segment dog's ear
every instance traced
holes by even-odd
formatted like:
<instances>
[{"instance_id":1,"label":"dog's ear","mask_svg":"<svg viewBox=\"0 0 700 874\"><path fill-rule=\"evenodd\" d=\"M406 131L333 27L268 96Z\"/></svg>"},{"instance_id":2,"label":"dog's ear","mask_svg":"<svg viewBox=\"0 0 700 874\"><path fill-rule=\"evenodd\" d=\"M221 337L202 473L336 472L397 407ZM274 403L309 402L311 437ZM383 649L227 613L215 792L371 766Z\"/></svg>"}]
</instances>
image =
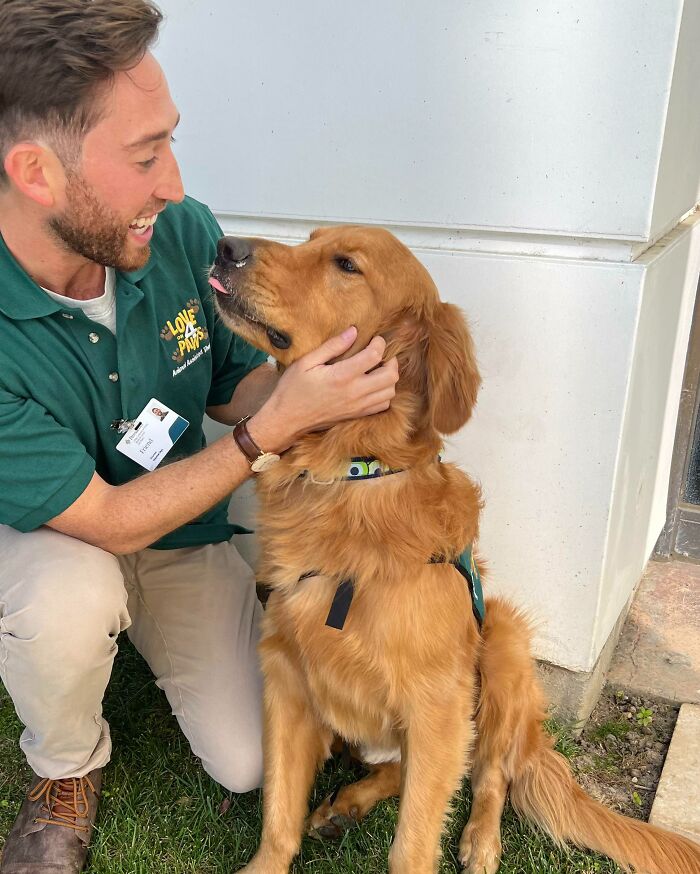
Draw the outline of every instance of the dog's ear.
<instances>
[{"instance_id":1,"label":"dog's ear","mask_svg":"<svg viewBox=\"0 0 700 874\"><path fill-rule=\"evenodd\" d=\"M438 303L431 313L428 322L427 347L425 364L427 372L428 413L434 427L438 432L446 434L454 433L468 421L475 403L481 380L478 369L472 340L463 315L457 306L445 303Z\"/></svg>"}]
</instances>

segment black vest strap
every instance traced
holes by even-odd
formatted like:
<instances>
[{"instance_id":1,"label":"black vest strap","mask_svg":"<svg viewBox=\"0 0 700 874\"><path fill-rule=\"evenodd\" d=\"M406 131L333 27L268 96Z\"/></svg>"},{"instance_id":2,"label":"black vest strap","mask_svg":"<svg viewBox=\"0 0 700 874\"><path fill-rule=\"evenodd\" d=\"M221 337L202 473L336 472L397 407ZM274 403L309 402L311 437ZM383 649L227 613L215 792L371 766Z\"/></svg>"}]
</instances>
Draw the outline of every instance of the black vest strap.
<instances>
[{"instance_id":1,"label":"black vest strap","mask_svg":"<svg viewBox=\"0 0 700 874\"><path fill-rule=\"evenodd\" d=\"M325 624L330 627L342 630L344 626L352 601L354 593L354 582L350 579L346 579L341 582L336 590Z\"/></svg>"},{"instance_id":2,"label":"black vest strap","mask_svg":"<svg viewBox=\"0 0 700 874\"><path fill-rule=\"evenodd\" d=\"M474 560L471 545L456 559L450 562L465 579L470 593L473 614L481 631L485 615L483 592L479 572ZM334 595L325 624L338 630L342 630L346 621L353 598L354 592L354 582L350 577L339 583ZM448 563L445 556L435 555L430 558L429 563ZM299 576L299 581L319 575L319 571L309 571Z\"/></svg>"},{"instance_id":3,"label":"black vest strap","mask_svg":"<svg viewBox=\"0 0 700 874\"><path fill-rule=\"evenodd\" d=\"M467 549L458 558L450 562L465 579L470 593L473 613L479 627L481 631L485 615L483 593L480 576L472 555L471 548ZM447 559L443 556L432 556L429 563L446 563Z\"/></svg>"}]
</instances>

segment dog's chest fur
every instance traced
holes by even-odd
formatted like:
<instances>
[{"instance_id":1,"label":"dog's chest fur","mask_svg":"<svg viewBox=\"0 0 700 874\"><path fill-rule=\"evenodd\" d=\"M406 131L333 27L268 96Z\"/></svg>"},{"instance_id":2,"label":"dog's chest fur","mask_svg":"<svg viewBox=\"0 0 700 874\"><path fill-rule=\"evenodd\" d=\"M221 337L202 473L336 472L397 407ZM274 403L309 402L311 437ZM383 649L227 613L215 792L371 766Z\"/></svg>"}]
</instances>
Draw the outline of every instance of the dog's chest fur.
<instances>
[{"instance_id":1,"label":"dog's chest fur","mask_svg":"<svg viewBox=\"0 0 700 874\"><path fill-rule=\"evenodd\" d=\"M456 502L437 493L429 505L416 494L416 484L396 476L377 483L349 484L340 494L324 488L262 492L261 512L264 579L274 585L264 620L262 658L273 647L276 657L283 653L305 685L311 704L322 722L351 742L395 746L411 700L418 696L442 695L446 688L456 688L468 714L473 704L473 668L478 637L468 589L459 573L450 565L427 564L430 538L467 538L469 518L476 519L475 489L462 473L454 479L463 503L456 531L443 507L454 507ZM354 596L342 631L325 624L340 578L353 579ZM299 581L299 575L316 569L322 574Z\"/></svg>"},{"instance_id":2,"label":"dog's chest fur","mask_svg":"<svg viewBox=\"0 0 700 874\"><path fill-rule=\"evenodd\" d=\"M472 670L478 639L472 622L469 596L461 578L450 566L426 566L392 593L384 580L359 582L344 628L340 631L324 624L337 583L326 576L303 580L291 593L276 592L271 596L264 622L263 639L273 642L278 655L281 650L303 678L309 697L321 721L348 740L392 746L394 733L404 722L407 703L416 696L444 694L446 688L461 687L466 712L471 709L473 684Z\"/></svg>"}]
</instances>

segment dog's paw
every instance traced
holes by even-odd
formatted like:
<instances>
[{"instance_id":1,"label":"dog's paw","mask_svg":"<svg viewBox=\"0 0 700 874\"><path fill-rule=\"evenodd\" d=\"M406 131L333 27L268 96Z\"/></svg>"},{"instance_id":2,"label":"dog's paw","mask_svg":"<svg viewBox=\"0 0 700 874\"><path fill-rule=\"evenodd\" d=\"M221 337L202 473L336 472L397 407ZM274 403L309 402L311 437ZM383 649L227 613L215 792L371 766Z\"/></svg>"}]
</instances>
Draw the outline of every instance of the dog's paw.
<instances>
[{"instance_id":1,"label":"dog's paw","mask_svg":"<svg viewBox=\"0 0 700 874\"><path fill-rule=\"evenodd\" d=\"M307 819L307 834L311 837L321 840L328 839L340 839L346 831L357 827L359 820L359 812L357 807L352 806L347 810L334 807L331 803L329 798Z\"/></svg>"},{"instance_id":2,"label":"dog's paw","mask_svg":"<svg viewBox=\"0 0 700 874\"><path fill-rule=\"evenodd\" d=\"M495 874L499 870L502 848L499 834L485 835L476 828L467 825L462 834L459 850L459 858L466 874Z\"/></svg>"},{"instance_id":3,"label":"dog's paw","mask_svg":"<svg viewBox=\"0 0 700 874\"><path fill-rule=\"evenodd\" d=\"M289 866L273 866L263 861L256 856L242 869L236 869L235 874L288 874L289 870Z\"/></svg>"}]
</instances>

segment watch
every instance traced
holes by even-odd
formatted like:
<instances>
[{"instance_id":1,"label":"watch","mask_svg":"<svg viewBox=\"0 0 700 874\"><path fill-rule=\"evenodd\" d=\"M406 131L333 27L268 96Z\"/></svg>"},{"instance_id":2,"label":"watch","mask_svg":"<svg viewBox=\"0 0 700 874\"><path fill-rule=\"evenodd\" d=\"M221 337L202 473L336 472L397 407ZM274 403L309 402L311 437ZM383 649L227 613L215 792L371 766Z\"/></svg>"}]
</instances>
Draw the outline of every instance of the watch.
<instances>
[{"instance_id":1,"label":"watch","mask_svg":"<svg viewBox=\"0 0 700 874\"><path fill-rule=\"evenodd\" d=\"M280 460L280 455L262 450L254 441L247 428L247 422L251 416L246 416L235 425L232 434L234 440L241 451L248 461L253 472L256 473L262 472Z\"/></svg>"}]
</instances>

